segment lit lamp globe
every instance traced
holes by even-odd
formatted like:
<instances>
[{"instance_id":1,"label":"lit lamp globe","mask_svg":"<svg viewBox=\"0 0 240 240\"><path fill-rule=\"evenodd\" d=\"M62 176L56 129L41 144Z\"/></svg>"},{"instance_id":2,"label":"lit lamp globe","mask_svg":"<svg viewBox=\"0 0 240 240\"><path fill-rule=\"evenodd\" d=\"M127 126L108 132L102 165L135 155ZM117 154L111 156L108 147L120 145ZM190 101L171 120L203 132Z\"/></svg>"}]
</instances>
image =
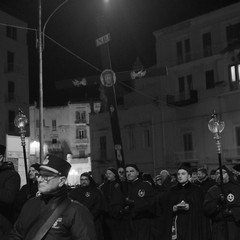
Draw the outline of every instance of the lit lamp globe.
<instances>
[{"instance_id":1,"label":"lit lamp globe","mask_svg":"<svg viewBox=\"0 0 240 240\"><path fill-rule=\"evenodd\" d=\"M215 134L220 134L224 129L225 125L224 121L219 121L216 116L215 113L210 120L208 124L208 127L211 132Z\"/></svg>"},{"instance_id":2,"label":"lit lamp globe","mask_svg":"<svg viewBox=\"0 0 240 240\"><path fill-rule=\"evenodd\" d=\"M20 132L23 132L25 128L26 124L27 125L28 121L27 117L24 114L20 109L17 115L14 120L14 123L16 127L20 129Z\"/></svg>"}]
</instances>

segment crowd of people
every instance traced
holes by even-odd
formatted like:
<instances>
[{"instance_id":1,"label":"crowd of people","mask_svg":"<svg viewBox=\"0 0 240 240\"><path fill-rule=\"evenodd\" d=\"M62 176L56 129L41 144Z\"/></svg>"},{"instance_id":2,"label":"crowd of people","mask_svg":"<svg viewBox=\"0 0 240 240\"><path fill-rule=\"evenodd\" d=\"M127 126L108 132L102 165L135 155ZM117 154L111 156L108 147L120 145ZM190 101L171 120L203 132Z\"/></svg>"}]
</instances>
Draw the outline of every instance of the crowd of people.
<instances>
[{"instance_id":1,"label":"crowd of people","mask_svg":"<svg viewBox=\"0 0 240 240\"><path fill-rule=\"evenodd\" d=\"M203 167L194 170L188 163L182 163L174 174L170 174L168 170L164 169L153 178L150 173L144 173L136 164L131 163L119 168L110 167L106 169L103 183L96 183L90 171L80 175L80 185L73 188L67 187L67 178L71 165L65 160L49 154L40 166L37 162L29 167L29 182L20 189L20 177L11 164L3 161L5 148L0 146L0 239L19 240L41 240L63 239L106 240L240 240L240 165L236 165L231 169L225 166L211 171L208 175L208 170Z\"/></svg>"}]
</instances>

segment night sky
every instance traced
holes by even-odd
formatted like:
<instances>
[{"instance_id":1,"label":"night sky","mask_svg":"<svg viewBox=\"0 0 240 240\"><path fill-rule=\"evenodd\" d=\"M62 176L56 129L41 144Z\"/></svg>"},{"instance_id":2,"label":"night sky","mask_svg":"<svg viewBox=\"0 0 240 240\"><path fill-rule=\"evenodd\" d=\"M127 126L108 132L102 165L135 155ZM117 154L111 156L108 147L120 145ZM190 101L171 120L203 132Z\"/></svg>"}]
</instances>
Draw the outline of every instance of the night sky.
<instances>
[{"instance_id":1,"label":"night sky","mask_svg":"<svg viewBox=\"0 0 240 240\"><path fill-rule=\"evenodd\" d=\"M110 51L113 71L119 71L130 70L137 56L140 57L142 63L146 68L156 64L155 51L155 39L152 33L161 28L213 10L240 1L234 0L125 0L109 0L108 4L104 3L104 0L69 0L50 20L46 27L46 34L53 39L64 47L59 46L45 37L45 47L43 53L43 70L44 92L45 99L50 102L54 100L53 98L55 90L55 81L69 78L89 76L101 73L95 69L101 69L100 56L99 50L95 45L95 40L97 36L96 16L104 15L107 28L111 34ZM6 5L16 10L29 25L30 28L38 28L38 0L1 0L1 3ZM29 53L30 95L30 103L38 99L38 61L38 51L35 46L36 35L30 31L28 37ZM47 18L53 11L58 6L64 1L62 0L42 0L42 23L44 24ZM95 67L90 66L71 54L64 50L63 47L80 57Z\"/></svg>"}]
</instances>

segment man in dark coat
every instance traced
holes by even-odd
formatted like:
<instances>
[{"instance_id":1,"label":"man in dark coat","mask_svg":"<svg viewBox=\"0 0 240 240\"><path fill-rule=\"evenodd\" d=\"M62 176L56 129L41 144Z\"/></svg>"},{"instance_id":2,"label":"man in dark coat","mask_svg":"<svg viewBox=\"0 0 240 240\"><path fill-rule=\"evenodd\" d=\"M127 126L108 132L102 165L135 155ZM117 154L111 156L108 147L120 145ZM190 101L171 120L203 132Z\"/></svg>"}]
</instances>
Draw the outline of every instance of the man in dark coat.
<instances>
[{"instance_id":1,"label":"man in dark coat","mask_svg":"<svg viewBox=\"0 0 240 240\"><path fill-rule=\"evenodd\" d=\"M39 235L45 235L36 239L52 240L59 239L70 240L74 239L78 240L82 239L91 240L96 240L95 230L93 220L90 212L86 207L77 202L71 201L68 197L68 192L65 184L71 165L66 161L53 155L48 155L41 166L38 178L38 188L41 195L28 201L24 206L20 214L8 239L11 240L32 240ZM41 233L43 225L54 215L56 209L58 212L50 223L46 230ZM64 206L61 211L60 212L61 206Z\"/></svg>"},{"instance_id":2,"label":"man in dark coat","mask_svg":"<svg viewBox=\"0 0 240 240\"><path fill-rule=\"evenodd\" d=\"M97 235L97 239L103 239L102 224L103 219L103 215L105 208L105 200L103 194L99 188L98 189L97 185L94 180L90 175L90 174L86 172L81 174L80 179L80 187L78 187L72 190L69 194L70 198L79 202L88 208L92 215L94 219L95 226Z\"/></svg>"},{"instance_id":3,"label":"man in dark coat","mask_svg":"<svg viewBox=\"0 0 240 240\"><path fill-rule=\"evenodd\" d=\"M236 240L240 239L240 186L234 179L232 174L226 166L223 166L222 172L223 174L223 185L221 185L220 180L220 173L219 168L216 172L216 180L218 184L210 188L205 198L204 203L204 211L207 216L211 218L212 222L212 240Z\"/></svg>"},{"instance_id":4,"label":"man in dark coat","mask_svg":"<svg viewBox=\"0 0 240 240\"><path fill-rule=\"evenodd\" d=\"M126 170L126 176L128 181L126 201L127 204L125 208L125 212L127 209L130 213L129 217L130 217L131 228L129 234L128 239L135 240L144 240L148 239L149 240L154 239L153 225L156 212L156 192L153 186L147 182L144 182L139 176L140 172L136 164L127 164L125 168Z\"/></svg>"},{"instance_id":5,"label":"man in dark coat","mask_svg":"<svg viewBox=\"0 0 240 240\"><path fill-rule=\"evenodd\" d=\"M124 196L120 180L119 179L118 171L114 168L113 167L109 167L106 172L105 176L107 181L103 183L100 187L104 195L106 202L106 211L104 216L103 227L104 235L104 239L109 240L120 240L124 239L124 222L122 218L120 213L122 208L123 208L124 202Z\"/></svg>"},{"instance_id":6,"label":"man in dark coat","mask_svg":"<svg viewBox=\"0 0 240 240\"><path fill-rule=\"evenodd\" d=\"M201 189L195 185L190 182L190 176L191 170L188 165L182 165L178 170L177 174L177 178L178 184L170 189L165 195L162 204L163 208L164 222L162 236L163 234L163 240L170 240L174 239L181 240L203 240L207 239L203 235L203 210L202 212L203 195Z\"/></svg>"},{"instance_id":7,"label":"man in dark coat","mask_svg":"<svg viewBox=\"0 0 240 240\"><path fill-rule=\"evenodd\" d=\"M10 162L4 161L5 151L6 147L2 145L0 145L0 239L2 240L9 232L11 230L14 219L14 202L15 200L20 187L20 178L19 174L15 171L12 162Z\"/></svg>"},{"instance_id":8,"label":"man in dark coat","mask_svg":"<svg viewBox=\"0 0 240 240\"><path fill-rule=\"evenodd\" d=\"M26 201L32 198L36 197L38 190L37 174L39 173L40 168L40 164L36 163L33 163L29 168L28 179L29 177L29 184L26 184L23 186L22 187L17 195L16 201L15 204L15 217L17 220L18 215L19 215L22 208Z\"/></svg>"}]
</instances>

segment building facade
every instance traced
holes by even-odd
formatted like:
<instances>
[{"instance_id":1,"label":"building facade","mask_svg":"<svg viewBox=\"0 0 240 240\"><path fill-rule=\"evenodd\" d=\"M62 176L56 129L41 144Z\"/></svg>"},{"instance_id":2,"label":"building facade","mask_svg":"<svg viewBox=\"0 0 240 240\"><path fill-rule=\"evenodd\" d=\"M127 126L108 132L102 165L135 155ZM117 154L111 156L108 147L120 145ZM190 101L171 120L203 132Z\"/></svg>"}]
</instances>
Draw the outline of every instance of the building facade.
<instances>
[{"instance_id":1,"label":"building facade","mask_svg":"<svg viewBox=\"0 0 240 240\"><path fill-rule=\"evenodd\" d=\"M81 173L91 171L90 140L90 136L89 117L91 110L90 103L84 102L79 103L69 103L65 106L49 107L44 107L43 112L44 119L43 124L44 154L54 154L69 161L72 165L69 178L69 184L74 185L79 183L79 177ZM40 162L39 155L39 109L35 106L30 106L30 162ZM100 103L94 103L96 111Z\"/></svg>"},{"instance_id":2,"label":"building facade","mask_svg":"<svg viewBox=\"0 0 240 240\"><path fill-rule=\"evenodd\" d=\"M168 75L150 78L142 78L134 80L135 91L125 96L123 106L119 106L119 120L121 128L125 161L137 163L143 172L149 172L154 175L162 169L167 169L174 172L182 162L188 162L194 167L206 166L209 170L218 167L218 161L215 142L213 135L208 129L208 123L214 111L225 123L225 130L221 133L222 153L222 160L224 164L232 165L240 161L240 105L238 100L240 96L239 86L240 76L240 4L238 3L165 28L155 32L156 44L157 67L167 66ZM104 113L91 117L91 149L93 173L100 180L107 166L115 164L111 132L108 119L108 113Z\"/></svg>"},{"instance_id":3,"label":"building facade","mask_svg":"<svg viewBox=\"0 0 240 240\"><path fill-rule=\"evenodd\" d=\"M29 95L28 70L28 57L27 34L27 23L5 12L0 10L0 21L2 24L0 27L0 53L1 51L0 60L0 110L1 114L0 125L0 144L6 144L6 135L17 135L18 131L14 125L14 119L20 107L28 117Z\"/></svg>"}]
</instances>

